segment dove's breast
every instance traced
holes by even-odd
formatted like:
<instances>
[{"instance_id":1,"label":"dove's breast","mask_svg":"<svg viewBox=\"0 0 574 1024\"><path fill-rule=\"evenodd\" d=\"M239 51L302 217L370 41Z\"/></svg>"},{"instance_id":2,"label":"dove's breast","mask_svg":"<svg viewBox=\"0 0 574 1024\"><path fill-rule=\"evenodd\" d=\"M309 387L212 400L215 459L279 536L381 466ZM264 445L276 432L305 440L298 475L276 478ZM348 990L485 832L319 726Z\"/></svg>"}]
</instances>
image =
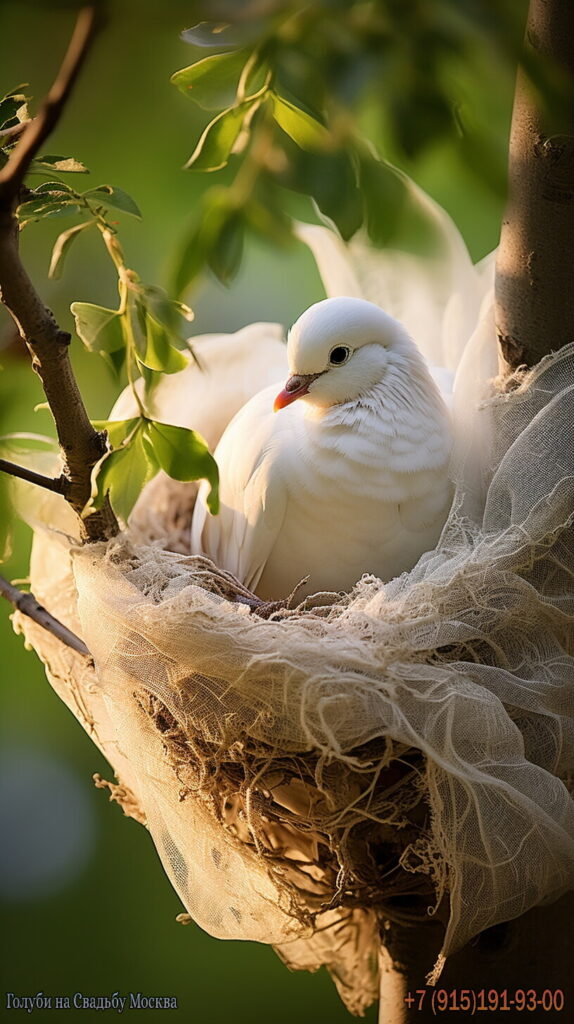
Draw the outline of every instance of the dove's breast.
<instances>
[{"instance_id":1,"label":"dove's breast","mask_svg":"<svg viewBox=\"0 0 574 1024\"><path fill-rule=\"evenodd\" d=\"M264 599L287 595L305 576L311 577L301 594L324 590L349 590L365 572L388 580L411 568L423 552L435 547L450 505L452 488L446 472L451 444L447 419L426 423L423 432L407 431L379 409L363 410L339 408L316 422L308 422L304 446L298 446L296 458L290 460L288 495L282 526L257 584L257 591Z\"/></svg>"},{"instance_id":2,"label":"dove's breast","mask_svg":"<svg viewBox=\"0 0 574 1024\"><path fill-rule=\"evenodd\" d=\"M393 405L388 387L382 395L373 392L370 398L339 405L317 416L298 401L276 415L272 411L274 388L259 392L232 421L215 452L221 479L221 512L212 518L205 508L206 485L201 487L192 530L193 551L202 551L265 599L285 598L308 575L310 579L300 594L350 589L365 572L387 580L412 567L423 552L435 547L450 504L451 490L447 469L451 442L448 415L437 394L427 407L419 401L414 412L408 404Z\"/></svg>"}]
</instances>

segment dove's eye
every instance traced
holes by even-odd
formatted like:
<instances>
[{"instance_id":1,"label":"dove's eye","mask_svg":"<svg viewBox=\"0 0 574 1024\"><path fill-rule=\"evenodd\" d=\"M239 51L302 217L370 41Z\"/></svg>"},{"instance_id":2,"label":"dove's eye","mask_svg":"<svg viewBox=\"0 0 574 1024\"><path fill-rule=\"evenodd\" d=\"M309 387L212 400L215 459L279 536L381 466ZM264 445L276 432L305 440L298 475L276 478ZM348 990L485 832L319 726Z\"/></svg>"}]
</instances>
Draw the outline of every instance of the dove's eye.
<instances>
[{"instance_id":1,"label":"dove's eye","mask_svg":"<svg viewBox=\"0 0 574 1024\"><path fill-rule=\"evenodd\" d=\"M329 358L330 365L338 366L343 364L347 361L351 354L350 349L344 346L336 346L331 352Z\"/></svg>"}]
</instances>

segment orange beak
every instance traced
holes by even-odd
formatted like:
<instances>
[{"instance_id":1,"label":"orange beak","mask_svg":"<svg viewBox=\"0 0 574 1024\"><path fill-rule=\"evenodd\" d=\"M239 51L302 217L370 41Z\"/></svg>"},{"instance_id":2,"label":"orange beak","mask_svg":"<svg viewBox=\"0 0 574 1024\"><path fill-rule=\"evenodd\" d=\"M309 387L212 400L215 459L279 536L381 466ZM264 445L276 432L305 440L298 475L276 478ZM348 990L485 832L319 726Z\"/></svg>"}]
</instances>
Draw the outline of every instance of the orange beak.
<instances>
[{"instance_id":1,"label":"orange beak","mask_svg":"<svg viewBox=\"0 0 574 1024\"><path fill-rule=\"evenodd\" d=\"M287 381L285 387L277 396L274 402L274 411L276 412L284 408L299 398L308 393L310 385L320 374L308 374L306 375L293 375Z\"/></svg>"}]
</instances>

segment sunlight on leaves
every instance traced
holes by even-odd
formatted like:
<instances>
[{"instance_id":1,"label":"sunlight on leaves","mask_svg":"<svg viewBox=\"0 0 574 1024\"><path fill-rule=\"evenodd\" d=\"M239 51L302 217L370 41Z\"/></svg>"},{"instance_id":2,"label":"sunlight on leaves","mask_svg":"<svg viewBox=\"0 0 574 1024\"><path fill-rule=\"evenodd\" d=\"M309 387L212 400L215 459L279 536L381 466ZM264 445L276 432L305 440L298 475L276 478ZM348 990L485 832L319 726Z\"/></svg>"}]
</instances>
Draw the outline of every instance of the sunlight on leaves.
<instances>
[{"instance_id":1,"label":"sunlight on leaves","mask_svg":"<svg viewBox=\"0 0 574 1024\"><path fill-rule=\"evenodd\" d=\"M43 192L35 198L21 204L17 209L18 218L21 228L32 222L48 218L78 214L81 210L80 204L65 190L52 190Z\"/></svg>"},{"instance_id":2,"label":"sunlight on leaves","mask_svg":"<svg viewBox=\"0 0 574 1024\"><path fill-rule=\"evenodd\" d=\"M238 51L211 55L195 63L174 73L170 81L184 94L205 110L218 110L229 107L234 101L241 71L245 63L245 53Z\"/></svg>"},{"instance_id":3,"label":"sunlight on leaves","mask_svg":"<svg viewBox=\"0 0 574 1024\"><path fill-rule=\"evenodd\" d=\"M170 343L170 335L164 326L148 313L146 313L146 345L145 354L138 360L149 369L169 374L180 372L188 366L188 358Z\"/></svg>"},{"instance_id":4,"label":"sunlight on leaves","mask_svg":"<svg viewBox=\"0 0 574 1024\"><path fill-rule=\"evenodd\" d=\"M156 421L147 423L146 431L159 465L173 479L184 481L206 479L211 487L207 502L210 511L215 514L219 508L218 479L218 470L214 459L210 452L206 442L200 434L193 430Z\"/></svg>"},{"instance_id":5,"label":"sunlight on leaves","mask_svg":"<svg viewBox=\"0 0 574 1024\"><path fill-rule=\"evenodd\" d=\"M96 430L106 432L111 449L115 449L121 446L140 424L140 417L124 420L93 420L92 424Z\"/></svg>"},{"instance_id":6,"label":"sunlight on leaves","mask_svg":"<svg viewBox=\"0 0 574 1024\"><path fill-rule=\"evenodd\" d=\"M323 125L303 109L284 97L273 92L273 108L274 118L282 129L303 149L311 151L325 149L330 140L329 132Z\"/></svg>"},{"instance_id":7,"label":"sunlight on leaves","mask_svg":"<svg viewBox=\"0 0 574 1024\"><path fill-rule=\"evenodd\" d=\"M142 215L140 210L134 199L127 193L116 186L106 185L102 185L86 191L81 195L85 200L125 213L140 219Z\"/></svg>"},{"instance_id":8,"label":"sunlight on leaves","mask_svg":"<svg viewBox=\"0 0 574 1024\"><path fill-rule=\"evenodd\" d=\"M213 120L208 125L201 136L196 148L185 166L189 170L213 172L225 167L241 131L248 118L261 102L261 98L252 98L224 111Z\"/></svg>"},{"instance_id":9,"label":"sunlight on leaves","mask_svg":"<svg viewBox=\"0 0 574 1024\"><path fill-rule=\"evenodd\" d=\"M88 168L81 162L74 158L54 155L44 155L34 160L30 169L29 173L44 173L48 172L69 173L80 173L84 174L89 173Z\"/></svg>"},{"instance_id":10,"label":"sunlight on leaves","mask_svg":"<svg viewBox=\"0 0 574 1024\"><path fill-rule=\"evenodd\" d=\"M143 423L134 433L129 443L106 454L95 466L92 475L92 498L88 511L101 508L107 494L115 512L127 523L130 514L144 486L158 471L158 465L149 449L143 442Z\"/></svg>"},{"instance_id":11,"label":"sunlight on leaves","mask_svg":"<svg viewBox=\"0 0 574 1024\"><path fill-rule=\"evenodd\" d=\"M88 350L101 353L110 353L123 348L125 343L124 334L122 328L122 316L119 310L113 310L90 303L74 302L70 308L75 320L76 332Z\"/></svg>"}]
</instances>

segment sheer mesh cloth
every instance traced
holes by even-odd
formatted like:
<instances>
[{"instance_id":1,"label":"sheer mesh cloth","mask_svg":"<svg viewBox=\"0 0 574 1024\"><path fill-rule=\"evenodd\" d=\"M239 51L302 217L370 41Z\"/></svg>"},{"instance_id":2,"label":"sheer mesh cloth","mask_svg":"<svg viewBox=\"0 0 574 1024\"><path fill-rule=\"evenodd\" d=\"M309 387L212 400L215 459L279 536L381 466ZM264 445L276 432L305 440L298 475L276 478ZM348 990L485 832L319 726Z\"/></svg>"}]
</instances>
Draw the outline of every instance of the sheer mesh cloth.
<instances>
[{"instance_id":1,"label":"sheer mesh cloth","mask_svg":"<svg viewBox=\"0 0 574 1024\"><path fill-rule=\"evenodd\" d=\"M326 227L299 225L299 234L313 252L328 295L350 295L376 301L411 331L453 407L456 441L452 467L456 498L439 542L410 572L389 583L365 576L349 595L319 595L297 608L266 608L262 619L241 583L189 551L189 523L196 488L159 476L146 487L123 535L108 545L78 546L74 517L60 497L34 491L27 513L35 532L31 570L32 589L44 604L87 642L94 666L17 613L14 621L45 662L49 680L109 761L118 778L109 789L126 813L147 824L169 877L192 918L214 936L271 942L290 967L312 970L327 965L348 1008L359 1015L379 994L380 949L390 921L411 920L435 911L446 922L443 949L431 973L436 980L445 958L478 933L574 886L574 665L574 445L574 345L548 357L530 373L498 380L491 294L492 258L473 268L463 240L443 210L411 182L407 185L435 243L432 261L397 250L375 251L360 234L346 246ZM220 411L244 400L229 367L230 339L219 336L198 342L215 352L217 409L207 401L205 380L188 371L162 381L154 393L154 416L202 430L215 444ZM284 364L277 326L255 323L233 337L244 385ZM138 414L132 395L124 394L113 412L116 418Z\"/></svg>"},{"instance_id":2,"label":"sheer mesh cloth","mask_svg":"<svg viewBox=\"0 0 574 1024\"><path fill-rule=\"evenodd\" d=\"M184 554L186 532L176 499L141 502L129 530L108 545L76 546L72 516L57 496L35 497L36 531L31 569L33 590L50 610L84 638L94 658L95 668L18 614L17 625L45 661L50 681L108 759L120 781L112 795L149 828L163 864L189 915L213 936L271 942L290 965L310 969L327 964L349 1009L360 1014L378 993L378 951L385 920L406 915L415 895L418 907L448 906L448 921L440 961L485 928L518 915L574 886L573 724L574 518L574 346L568 346L524 376L478 388L471 372L459 393L461 428L453 466L457 487L454 505L436 550L425 555L412 571L385 585L366 576L349 595L326 595L263 619L251 610L242 586L203 559ZM492 328L489 313L473 340L475 359ZM157 541L158 508L163 509L167 549Z\"/></svg>"}]
</instances>

